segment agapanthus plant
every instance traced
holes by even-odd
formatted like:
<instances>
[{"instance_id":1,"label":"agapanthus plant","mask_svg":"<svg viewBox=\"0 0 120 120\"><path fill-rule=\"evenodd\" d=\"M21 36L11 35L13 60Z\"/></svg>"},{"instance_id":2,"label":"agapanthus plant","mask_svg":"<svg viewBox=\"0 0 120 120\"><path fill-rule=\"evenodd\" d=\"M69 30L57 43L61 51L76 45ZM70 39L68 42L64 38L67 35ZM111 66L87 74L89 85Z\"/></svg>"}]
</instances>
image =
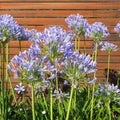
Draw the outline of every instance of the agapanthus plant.
<instances>
[{"instance_id":1,"label":"agapanthus plant","mask_svg":"<svg viewBox=\"0 0 120 120\"><path fill-rule=\"evenodd\" d=\"M1 72L0 72L2 77L1 78L1 88L0 92L1 90L2 101L2 105L1 110L2 108L2 115L1 113L2 119L7 119L6 117L7 111L8 99L7 101L8 97L8 80L9 76L8 73L8 69L4 69L7 68L8 62L8 60L9 56L8 58L9 52L8 54L9 49L8 51L9 41L12 40L21 40L23 37L23 27L22 27L15 22L13 17L10 15L4 14L6 15L0 15L0 57L1 63L0 68L1 66ZM6 84L6 88L5 86Z\"/></svg>"},{"instance_id":2,"label":"agapanthus plant","mask_svg":"<svg viewBox=\"0 0 120 120\"><path fill-rule=\"evenodd\" d=\"M67 17L66 21L70 30L71 31L67 31L58 26L54 26L44 30L43 32L39 32L34 29L30 30L26 29L23 30L23 35L25 39L32 42L32 45L26 50L13 57L10 62L8 66L9 71L14 72L19 78L22 82L26 82L31 90L31 96L32 100L30 105L32 113L32 120L39 119L51 120L56 119L67 120L72 119L83 120L81 119L89 120L87 119L93 120L93 119L97 120L101 114L101 111L103 116L104 111L98 109L99 106L103 105L103 100L104 95L102 96L102 89L106 95L107 92L108 94L104 97L109 101L105 102L104 100L106 106L105 112L108 116L104 118L111 120L111 113L110 100L112 100L116 103L120 103L118 99L119 91L116 86L110 85L108 84L103 87L95 85L97 78L96 79L97 61L97 49L99 48L104 51L112 52L117 50L117 46L106 42L101 41L109 35L107 27L101 22L96 22L91 25L79 14L75 15L74 14ZM85 53L79 53L76 49L75 39L78 43L80 35L84 36L86 38L90 37L94 40L95 44L95 54L93 58L89 54ZM14 90L18 91L18 93L23 92L25 90L21 82ZM115 98L116 99L109 99L110 96ZM115 93L113 97L111 93Z\"/></svg>"},{"instance_id":3,"label":"agapanthus plant","mask_svg":"<svg viewBox=\"0 0 120 120\"><path fill-rule=\"evenodd\" d=\"M119 106L120 100L120 89L117 88L119 87L112 84L105 83L103 84L99 84L99 85L96 91L95 92L96 104L97 104L96 108L96 112L98 110L99 112L99 109L103 109L103 108L107 110L108 112L109 113L105 113L102 115L101 111L97 118L99 118L101 114L103 117L103 115L110 120L114 119L116 116L116 115L120 113L118 109L118 111L114 109L115 106L119 107L120 105ZM113 113L112 111L113 108Z\"/></svg>"},{"instance_id":4,"label":"agapanthus plant","mask_svg":"<svg viewBox=\"0 0 120 120\"><path fill-rule=\"evenodd\" d=\"M19 40L23 38L23 27L22 27L15 22L13 17L10 15L6 15L8 14L4 15L0 15L0 42L7 42L9 40L15 40L13 39L17 40L15 39Z\"/></svg>"},{"instance_id":5,"label":"agapanthus plant","mask_svg":"<svg viewBox=\"0 0 120 120\"><path fill-rule=\"evenodd\" d=\"M116 51L118 50L118 46L112 43L106 41L104 42L103 43L101 47L101 51L105 51L109 52Z\"/></svg>"},{"instance_id":6,"label":"agapanthus plant","mask_svg":"<svg viewBox=\"0 0 120 120\"><path fill-rule=\"evenodd\" d=\"M95 40L95 42L99 42L110 35L106 26L101 22L96 22L92 24L90 29L88 30L87 31L87 35L91 38Z\"/></svg>"},{"instance_id":7,"label":"agapanthus plant","mask_svg":"<svg viewBox=\"0 0 120 120\"><path fill-rule=\"evenodd\" d=\"M68 55L68 51L72 51L74 43L73 45L72 40L72 36L61 28L59 27L52 27L48 29L46 29L42 34L42 38L41 36L38 42L38 38L35 42L34 40L35 44L32 44L28 50L29 51L20 52L20 54L15 56L11 61L11 62L9 65L9 67L10 71L15 72L18 74L21 73L21 70L25 69L27 73L29 73L25 75L28 76L28 74L30 79L34 78L35 81L35 76L37 76L37 79L46 72L47 74L47 72L51 75L55 77L54 74L56 74L56 70L61 73L62 63L64 60L65 59L64 56ZM56 30L56 34L55 32ZM49 78L50 80L50 77Z\"/></svg>"},{"instance_id":8,"label":"agapanthus plant","mask_svg":"<svg viewBox=\"0 0 120 120\"><path fill-rule=\"evenodd\" d=\"M74 39L75 43L75 49L79 51L80 53L80 37L81 35L84 36L84 52L86 53L86 40L85 39L89 37L88 36L86 33L88 32L85 32L90 30L90 25L87 20L88 19L85 19L82 15L76 14L78 15L73 14L69 16L65 19L65 20L68 25L68 27L71 31L72 30L75 35Z\"/></svg>"},{"instance_id":9,"label":"agapanthus plant","mask_svg":"<svg viewBox=\"0 0 120 120\"><path fill-rule=\"evenodd\" d=\"M96 64L89 55L80 54L74 51L73 36L71 33L67 32L61 28L56 26L54 27L50 27L49 29L45 29L45 30L41 35L41 36L38 42L38 39L34 40L34 42L27 51L22 52L21 51L19 55L14 56L11 61L8 67L10 71L15 72L20 76L22 80L27 82L29 83L33 83L37 81L41 82L41 85L45 84L45 81L49 81L50 85L49 84L49 89L53 87L54 79L58 84L58 74L64 77L65 76L68 81L73 85L79 81L84 79L86 74L88 74L93 73L96 69ZM69 105L68 111L70 111L70 107ZM58 86L56 86L56 89L58 89ZM66 116L69 116L69 112L68 115ZM71 104L71 103L72 102L68 103ZM73 86L72 89L74 88ZM72 99L72 94L71 97ZM52 112L51 115L52 117Z\"/></svg>"},{"instance_id":10,"label":"agapanthus plant","mask_svg":"<svg viewBox=\"0 0 120 120\"><path fill-rule=\"evenodd\" d=\"M69 16L64 20L67 22L69 28L75 32L75 34L79 34L84 35L87 37L85 34L86 34L86 31L90 29L90 26L87 20L88 19L85 19L82 15L76 14L78 15L73 14Z\"/></svg>"},{"instance_id":11,"label":"agapanthus plant","mask_svg":"<svg viewBox=\"0 0 120 120\"><path fill-rule=\"evenodd\" d=\"M109 76L110 62L110 53L113 51L117 51L118 50L118 46L114 44L110 43L106 41L104 42L103 42L101 47L101 51L107 51L108 53L108 66L107 71L108 69L107 74L107 84L108 82Z\"/></svg>"}]
</instances>

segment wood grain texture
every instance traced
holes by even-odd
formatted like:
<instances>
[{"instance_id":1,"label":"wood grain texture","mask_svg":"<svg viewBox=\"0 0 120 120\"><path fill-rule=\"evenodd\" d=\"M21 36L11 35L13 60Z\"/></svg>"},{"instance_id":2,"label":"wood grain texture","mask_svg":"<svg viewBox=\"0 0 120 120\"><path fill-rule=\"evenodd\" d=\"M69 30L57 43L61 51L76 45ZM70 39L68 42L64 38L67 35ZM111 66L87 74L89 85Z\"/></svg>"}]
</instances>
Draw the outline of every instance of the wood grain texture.
<instances>
[{"instance_id":1,"label":"wood grain texture","mask_svg":"<svg viewBox=\"0 0 120 120\"><path fill-rule=\"evenodd\" d=\"M7 9L22 10L27 9L25 10L29 9L27 10L31 9L34 10L39 9L37 10L50 9L50 10L59 9L63 10L66 9L64 10L71 9L85 9L83 10L90 9L95 9L93 10L100 9L119 9L120 7L120 6L119 2L114 2L114 4L111 2L106 2L108 3L104 2L106 3L102 2L99 3L95 2L93 3L89 2L85 3L87 2L81 2L75 3L77 2L67 3L62 2L56 3L57 2L50 3L52 2L48 3L47 2L43 3L45 2L39 3L25 3L21 2L19 3L15 2L17 3L1 3L0 5L0 9L5 9L3 10Z\"/></svg>"},{"instance_id":2,"label":"wood grain texture","mask_svg":"<svg viewBox=\"0 0 120 120\"><path fill-rule=\"evenodd\" d=\"M47 28L54 25L59 25L64 28L64 29L69 30L65 21L65 18L71 14L79 14L84 16L88 21L91 24L95 22L102 22L108 27L109 31L112 35L105 39L108 40L115 44L117 44L120 49L120 37L114 32L114 28L116 24L120 21L120 0L0 0L0 15L5 14L10 14L14 17L16 22L26 28L31 29L36 29L41 32L46 28ZM99 72L97 72L97 77L100 79L97 81L101 81L105 80L104 71L105 68L107 68L107 59L108 53L99 51L98 62L98 64L97 64ZM111 53L111 68L116 70L120 70L120 50ZM11 41L9 47L9 59L11 59L15 54L19 54L19 45L18 41ZM86 50L88 54L92 54L92 50L91 45L92 47L93 41L89 39L86 42L87 50ZM28 48L31 44L31 42L26 41L22 41L22 51L27 50ZM81 52L84 52L84 43L81 38L81 41L79 45L80 47ZM13 79L13 85L17 84L16 80ZM13 74L10 75L13 76Z\"/></svg>"}]
</instances>

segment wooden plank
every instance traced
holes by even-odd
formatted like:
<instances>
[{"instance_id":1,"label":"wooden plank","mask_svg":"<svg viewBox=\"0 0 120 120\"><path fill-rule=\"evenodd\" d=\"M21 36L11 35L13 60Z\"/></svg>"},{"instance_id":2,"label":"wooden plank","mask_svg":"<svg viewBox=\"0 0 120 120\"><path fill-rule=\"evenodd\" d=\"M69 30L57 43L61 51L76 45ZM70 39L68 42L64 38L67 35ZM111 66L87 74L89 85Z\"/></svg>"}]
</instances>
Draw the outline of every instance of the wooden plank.
<instances>
[{"instance_id":1,"label":"wooden plank","mask_svg":"<svg viewBox=\"0 0 120 120\"><path fill-rule=\"evenodd\" d=\"M19 45L19 41L10 41L9 46L10 47L14 47L12 48L17 47L18 49ZM31 44L31 42L29 41L21 41L21 47L25 48L26 46L26 48L30 46Z\"/></svg>"},{"instance_id":2,"label":"wooden plank","mask_svg":"<svg viewBox=\"0 0 120 120\"><path fill-rule=\"evenodd\" d=\"M66 25L65 19L63 18L26 18L28 19L24 18L15 18L15 21L18 21L16 22L22 25L49 25L47 24L54 25ZM112 19L108 18L94 18L96 19L92 18L88 18L88 22L91 24L95 22L102 22L107 25L115 25L119 22L120 18L110 18Z\"/></svg>"},{"instance_id":3,"label":"wooden plank","mask_svg":"<svg viewBox=\"0 0 120 120\"><path fill-rule=\"evenodd\" d=\"M117 2L118 1L119 3L119 0L78 0L80 1L76 0L24 0L24 2ZM16 0L18 1L14 0L3 0L5 1L1 0L0 1L5 2L23 2L23 0Z\"/></svg>"},{"instance_id":4,"label":"wooden plank","mask_svg":"<svg viewBox=\"0 0 120 120\"><path fill-rule=\"evenodd\" d=\"M88 17L94 17L94 18L98 17L96 18L101 17L106 17L104 18L109 17L107 18L114 17L120 17L120 11L114 10L21 10L23 11L19 10L16 11L12 10L2 10L1 9L0 14L9 14L13 16L14 17L26 17L26 19L29 17L35 18L36 16L36 18L41 17L41 18L44 17L62 17L64 18L72 14L78 14L82 15L87 18Z\"/></svg>"},{"instance_id":5,"label":"wooden plank","mask_svg":"<svg viewBox=\"0 0 120 120\"><path fill-rule=\"evenodd\" d=\"M120 8L120 4L119 4L120 2L116 2L113 4L112 2L106 3L100 2L102 3L96 3L98 2L93 3L89 2L85 3L80 3L82 2L78 3L73 2L75 3L65 3L59 2L61 3L8 3L10 4L6 3L1 3L0 8L1 9L15 9L13 10L20 9L18 10L27 9L25 10L29 9L33 9L31 10L36 9L36 10L39 9L51 9L49 10L56 9L96 9L94 10L99 9L118 9Z\"/></svg>"}]
</instances>

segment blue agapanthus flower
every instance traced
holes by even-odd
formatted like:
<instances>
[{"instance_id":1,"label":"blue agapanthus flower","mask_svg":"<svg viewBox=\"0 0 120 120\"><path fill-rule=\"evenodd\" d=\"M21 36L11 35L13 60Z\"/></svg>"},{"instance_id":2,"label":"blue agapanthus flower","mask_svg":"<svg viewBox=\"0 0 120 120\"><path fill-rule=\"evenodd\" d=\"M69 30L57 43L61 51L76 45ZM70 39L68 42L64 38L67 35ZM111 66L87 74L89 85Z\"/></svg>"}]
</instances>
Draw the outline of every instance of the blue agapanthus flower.
<instances>
[{"instance_id":1,"label":"blue agapanthus flower","mask_svg":"<svg viewBox=\"0 0 120 120\"><path fill-rule=\"evenodd\" d=\"M28 40L33 39L34 42L27 51L22 52L21 51L19 55L15 55L12 59L8 67L10 71L15 72L20 75L21 71L26 71L25 75L29 76L28 79L35 78L33 79L38 79L36 78L40 77L44 79L43 76L44 78L47 73L49 77L46 79L54 79L57 75L58 71L60 73L62 73L62 68L64 59L64 55L69 52L68 51L73 49L74 45L72 41L72 35L69 33L68 33L61 28L56 26L54 27L50 27L49 29L45 29L45 31L39 35L43 37L40 38L35 35L38 35L36 31L32 31L32 35L31 33Z\"/></svg>"},{"instance_id":2,"label":"blue agapanthus flower","mask_svg":"<svg viewBox=\"0 0 120 120\"><path fill-rule=\"evenodd\" d=\"M11 39L19 40L23 38L23 27L22 27L16 23L11 15L4 14L6 15L0 15L0 41L3 42L7 41Z\"/></svg>"},{"instance_id":3,"label":"blue agapanthus flower","mask_svg":"<svg viewBox=\"0 0 120 120\"><path fill-rule=\"evenodd\" d=\"M105 83L103 84L99 84L99 88L98 89L95 93L95 95L98 95L103 94L107 96L110 96L114 94L116 95L117 93L120 97L120 90L116 84L116 86L113 84L111 84L107 83L109 84Z\"/></svg>"},{"instance_id":4,"label":"blue agapanthus flower","mask_svg":"<svg viewBox=\"0 0 120 120\"><path fill-rule=\"evenodd\" d=\"M47 29L45 29L42 36L43 36L42 39L45 45L48 46L48 47L50 54L59 55L57 54L63 53L64 53L64 54L70 50L72 50L74 47L73 38L73 34L68 32L64 30L60 27L58 26L53 26L55 27L51 27Z\"/></svg>"},{"instance_id":5,"label":"blue agapanthus flower","mask_svg":"<svg viewBox=\"0 0 120 120\"><path fill-rule=\"evenodd\" d=\"M101 47L101 51L106 51L110 52L113 51L117 51L118 50L118 46L112 43L110 43L106 41L104 42L103 43Z\"/></svg>"},{"instance_id":6,"label":"blue agapanthus flower","mask_svg":"<svg viewBox=\"0 0 120 120\"><path fill-rule=\"evenodd\" d=\"M69 28L75 32L75 33L85 35L87 38L86 34L86 31L89 30L90 26L87 20L82 17L84 16L77 14L78 15L73 14L69 16L64 20L67 22Z\"/></svg>"},{"instance_id":7,"label":"blue agapanthus flower","mask_svg":"<svg viewBox=\"0 0 120 120\"><path fill-rule=\"evenodd\" d=\"M35 42L39 44L40 40L42 39L42 35L44 35L40 32L39 32L35 29L30 30L28 29L24 29L24 33L23 31L24 35L24 39L30 41Z\"/></svg>"},{"instance_id":8,"label":"blue agapanthus flower","mask_svg":"<svg viewBox=\"0 0 120 120\"><path fill-rule=\"evenodd\" d=\"M14 89L16 92L17 90L18 95L19 94L25 91L25 87L21 84L23 83L20 83L17 85L16 86Z\"/></svg>"},{"instance_id":9,"label":"blue agapanthus flower","mask_svg":"<svg viewBox=\"0 0 120 120\"><path fill-rule=\"evenodd\" d=\"M88 36L92 38L96 41L98 42L104 38L108 37L109 35L109 33L107 27L101 22L96 22L92 24L90 29L86 31L88 32L86 33L87 35Z\"/></svg>"},{"instance_id":10,"label":"blue agapanthus flower","mask_svg":"<svg viewBox=\"0 0 120 120\"><path fill-rule=\"evenodd\" d=\"M68 32L62 29L62 28L58 26L54 26L44 30L42 33L39 33L35 30L31 30L33 31L26 30L25 35L28 40L33 41L33 43L27 51L21 52L20 51L19 55L15 55L10 62L8 67L10 71L14 72L19 75L22 76L22 79L26 80L26 79L31 81L34 80L43 80L41 81L48 80L52 80L56 78L58 74L70 74L73 76L78 76L75 78L83 76L86 74L93 73L96 69L96 62L94 62L90 56L91 55L80 54L74 51L74 44L73 42L74 34L70 32ZM71 63L72 67L75 70L71 70L72 72L72 74L68 72Z\"/></svg>"},{"instance_id":11,"label":"blue agapanthus flower","mask_svg":"<svg viewBox=\"0 0 120 120\"><path fill-rule=\"evenodd\" d=\"M85 79L85 75L88 74L95 72L97 70L96 63L97 62L93 61L90 55L82 54L80 54L76 52L72 52L72 53L68 55L70 56L66 56L65 63L64 67L65 67L64 71L66 75L67 76L69 76L67 77L74 80L78 80Z\"/></svg>"}]
</instances>

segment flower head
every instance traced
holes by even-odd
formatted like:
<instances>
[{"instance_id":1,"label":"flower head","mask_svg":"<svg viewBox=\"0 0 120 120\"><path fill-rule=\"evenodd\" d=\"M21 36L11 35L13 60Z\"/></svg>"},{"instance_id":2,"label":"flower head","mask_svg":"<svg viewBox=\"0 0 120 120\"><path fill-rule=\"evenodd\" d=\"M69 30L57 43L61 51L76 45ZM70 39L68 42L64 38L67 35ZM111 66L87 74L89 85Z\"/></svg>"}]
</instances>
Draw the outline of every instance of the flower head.
<instances>
[{"instance_id":1,"label":"flower head","mask_svg":"<svg viewBox=\"0 0 120 120\"><path fill-rule=\"evenodd\" d=\"M103 84L99 84L99 88L96 92L96 95L103 94L108 95L106 96L110 96L114 94L116 94L114 95L119 94L120 96L120 89L118 89L118 86L113 85L115 84L111 84L107 83L109 84L105 83Z\"/></svg>"},{"instance_id":2,"label":"flower head","mask_svg":"<svg viewBox=\"0 0 120 120\"><path fill-rule=\"evenodd\" d=\"M106 41L107 42L103 42L103 45L101 47L101 51L106 51L110 52L113 51L117 51L118 49L117 45L115 45Z\"/></svg>"},{"instance_id":3,"label":"flower head","mask_svg":"<svg viewBox=\"0 0 120 120\"><path fill-rule=\"evenodd\" d=\"M85 34L87 29L89 29L89 26L91 25L89 25L87 20L83 18L84 17L78 14L77 15L73 14L69 16L64 20L67 22L69 28L75 32L75 33L84 35L87 36Z\"/></svg>"},{"instance_id":4,"label":"flower head","mask_svg":"<svg viewBox=\"0 0 120 120\"><path fill-rule=\"evenodd\" d=\"M30 41L36 42L37 43L38 42L39 43L42 38L42 33L37 31L36 29L28 30L30 29L24 29L24 39Z\"/></svg>"},{"instance_id":5,"label":"flower head","mask_svg":"<svg viewBox=\"0 0 120 120\"><path fill-rule=\"evenodd\" d=\"M21 84L23 83L18 83L20 84L16 85L17 86L13 89L16 90L19 95L20 93L25 91L25 87Z\"/></svg>"},{"instance_id":6,"label":"flower head","mask_svg":"<svg viewBox=\"0 0 120 120\"><path fill-rule=\"evenodd\" d=\"M92 24L90 29L87 31L87 35L92 38L97 42L98 42L109 35L108 29L107 28L103 23L99 22L96 22Z\"/></svg>"},{"instance_id":7,"label":"flower head","mask_svg":"<svg viewBox=\"0 0 120 120\"><path fill-rule=\"evenodd\" d=\"M57 90L55 89L52 95L54 98L55 96L57 100L58 99L61 103L64 98L69 98L69 96L70 98L69 93L65 93L60 89Z\"/></svg>"},{"instance_id":8,"label":"flower head","mask_svg":"<svg viewBox=\"0 0 120 120\"><path fill-rule=\"evenodd\" d=\"M80 54L76 52L71 53L68 57L66 57L64 68L65 67L64 71L65 70L66 77L67 75L69 79L72 79L77 81L78 80L84 79L85 75L87 74L94 73L92 72L96 71L97 67L96 66L96 62L92 60L91 56L90 55Z\"/></svg>"},{"instance_id":9,"label":"flower head","mask_svg":"<svg viewBox=\"0 0 120 120\"><path fill-rule=\"evenodd\" d=\"M22 39L23 35L23 28L15 22L12 16L10 15L4 14L6 15L0 15L0 41L4 42L9 40L12 39L16 39L18 40Z\"/></svg>"}]
</instances>

